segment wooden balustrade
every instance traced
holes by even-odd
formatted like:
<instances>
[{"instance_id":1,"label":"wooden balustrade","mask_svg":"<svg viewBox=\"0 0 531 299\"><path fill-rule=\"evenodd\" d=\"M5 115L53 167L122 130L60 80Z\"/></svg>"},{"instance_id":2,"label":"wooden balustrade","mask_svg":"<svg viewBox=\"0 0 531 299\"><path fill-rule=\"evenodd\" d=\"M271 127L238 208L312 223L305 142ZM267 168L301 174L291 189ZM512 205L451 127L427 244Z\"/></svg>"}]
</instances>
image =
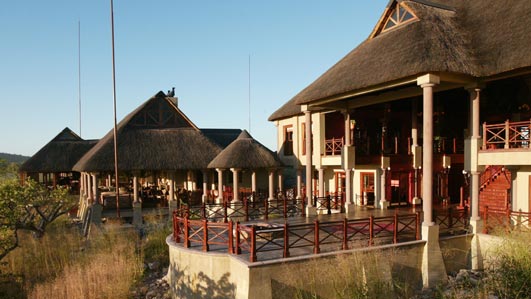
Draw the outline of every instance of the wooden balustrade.
<instances>
[{"instance_id":1,"label":"wooden balustrade","mask_svg":"<svg viewBox=\"0 0 531 299\"><path fill-rule=\"evenodd\" d=\"M210 222L205 219L197 220L192 220L186 217L181 217L179 213L174 213L173 225L174 223L173 238L175 242L182 243L185 248L200 247L202 251L225 250L230 253L239 254L245 253L249 255L249 259L252 263L258 260L257 255L269 252L271 256L286 257L292 256L292 251L297 249L297 255L304 254L304 248L310 248L309 253L317 254L321 252L340 249L345 250L356 247L373 245L375 240L379 240L379 244L387 244L420 239L420 215L418 211L416 214L395 215L386 217L371 217L364 219L359 219L336 221L321 221L316 220L312 223L292 224L271 224L259 225L253 224L243 225L238 222L234 225L233 221L223 222Z\"/></svg>"},{"instance_id":2,"label":"wooden balustrade","mask_svg":"<svg viewBox=\"0 0 531 299\"><path fill-rule=\"evenodd\" d=\"M483 214L484 224L483 233L491 233L497 229L501 229L506 232L515 231L531 231L531 221L530 223L531 214L530 212L512 211L508 209L504 210L500 209L492 209L486 206Z\"/></svg>"},{"instance_id":3,"label":"wooden balustrade","mask_svg":"<svg viewBox=\"0 0 531 299\"><path fill-rule=\"evenodd\" d=\"M483 150L494 149L524 148L530 148L530 141L531 121L510 122L507 119L504 123L492 124L488 125L483 122L483 143L482 148Z\"/></svg>"}]
</instances>

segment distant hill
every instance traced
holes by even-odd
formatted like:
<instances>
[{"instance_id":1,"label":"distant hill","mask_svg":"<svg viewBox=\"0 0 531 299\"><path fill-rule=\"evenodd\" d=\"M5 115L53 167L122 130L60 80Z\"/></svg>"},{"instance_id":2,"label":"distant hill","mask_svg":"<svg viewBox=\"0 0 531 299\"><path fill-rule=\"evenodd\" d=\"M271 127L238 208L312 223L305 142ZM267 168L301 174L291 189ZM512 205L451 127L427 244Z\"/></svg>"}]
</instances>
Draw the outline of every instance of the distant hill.
<instances>
[{"instance_id":1,"label":"distant hill","mask_svg":"<svg viewBox=\"0 0 531 299\"><path fill-rule=\"evenodd\" d=\"M8 162L15 162L13 163L21 164L31 157L21 155L4 153L0 153L0 159L6 160Z\"/></svg>"}]
</instances>

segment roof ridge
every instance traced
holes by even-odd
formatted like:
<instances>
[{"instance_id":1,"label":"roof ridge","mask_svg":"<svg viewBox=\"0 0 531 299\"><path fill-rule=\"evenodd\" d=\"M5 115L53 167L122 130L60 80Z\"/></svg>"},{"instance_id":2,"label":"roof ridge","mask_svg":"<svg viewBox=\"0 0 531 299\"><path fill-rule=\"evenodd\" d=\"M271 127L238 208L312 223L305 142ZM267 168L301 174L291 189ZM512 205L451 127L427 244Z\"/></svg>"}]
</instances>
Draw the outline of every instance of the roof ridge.
<instances>
[{"instance_id":1,"label":"roof ridge","mask_svg":"<svg viewBox=\"0 0 531 299\"><path fill-rule=\"evenodd\" d=\"M397 2L409 1L429 6L436 8L447 10L451 11L456 12L456 9L453 7L439 3L434 2L427 0L397 0Z\"/></svg>"}]
</instances>

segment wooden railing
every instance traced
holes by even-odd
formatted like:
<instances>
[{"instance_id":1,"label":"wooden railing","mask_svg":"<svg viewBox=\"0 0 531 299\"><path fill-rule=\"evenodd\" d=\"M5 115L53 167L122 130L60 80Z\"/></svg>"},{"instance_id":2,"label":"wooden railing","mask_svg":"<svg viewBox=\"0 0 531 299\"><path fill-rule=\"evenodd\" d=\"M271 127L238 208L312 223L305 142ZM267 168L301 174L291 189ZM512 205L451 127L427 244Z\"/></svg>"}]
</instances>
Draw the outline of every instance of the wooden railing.
<instances>
[{"instance_id":1,"label":"wooden railing","mask_svg":"<svg viewBox=\"0 0 531 299\"><path fill-rule=\"evenodd\" d=\"M440 233L444 233L453 234L460 231L467 231L469 227L469 214L466 206L462 208L458 208L450 207L446 209L442 210L433 210L433 216L435 223L439 225L439 229Z\"/></svg>"},{"instance_id":2,"label":"wooden railing","mask_svg":"<svg viewBox=\"0 0 531 299\"><path fill-rule=\"evenodd\" d=\"M326 156L337 155L341 155L341 151L344 144L344 139L342 138L333 138L331 139L325 140L325 150L324 155Z\"/></svg>"},{"instance_id":3,"label":"wooden railing","mask_svg":"<svg viewBox=\"0 0 531 299\"><path fill-rule=\"evenodd\" d=\"M483 123L483 143L482 150L493 149L526 148L530 148L530 133L531 121L509 122L508 120L500 124L489 124Z\"/></svg>"},{"instance_id":4,"label":"wooden railing","mask_svg":"<svg viewBox=\"0 0 531 299\"><path fill-rule=\"evenodd\" d=\"M304 215L304 200L300 199L290 199L283 197L279 198L251 201L249 198L244 198L242 201L229 203L228 202L209 204L203 204L196 206L181 205L181 208L175 211L179 217L185 217L186 214L192 219L208 219L209 221L226 222L231 218L236 217L245 221L262 218L267 219L272 215L287 218L287 217L300 216Z\"/></svg>"},{"instance_id":5,"label":"wooden railing","mask_svg":"<svg viewBox=\"0 0 531 299\"><path fill-rule=\"evenodd\" d=\"M506 210L494 209L490 209L489 207L485 207L483 216L484 222L484 226L483 233L490 233L496 230L496 229L500 229L506 232L515 231L531 231L531 222L530 224L531 213L527 212Z\"/></svg>"},{"instance_id":6,"label":"wooden railing","mask_svg":"<svg viewBox=\"0 0 531 299\"><path fill-rule=\"evenodd\" d=\"M206 220L192 220L187 217L183 217L176 211L173 218L173 238L175 242L182 243L185 248L199 248L203 251L225 251L236 254L249 254L249 260L253 262L257 261L259 254L261 260L320 253L326 251L346 250L352 248L396 243L420 239L420 213L399 215L384 217L371 217L362 219L322 222L316 220L312 223L292 224L242 224L231 221L219 223L213 223Z\"/></svg>"}]
</instances>

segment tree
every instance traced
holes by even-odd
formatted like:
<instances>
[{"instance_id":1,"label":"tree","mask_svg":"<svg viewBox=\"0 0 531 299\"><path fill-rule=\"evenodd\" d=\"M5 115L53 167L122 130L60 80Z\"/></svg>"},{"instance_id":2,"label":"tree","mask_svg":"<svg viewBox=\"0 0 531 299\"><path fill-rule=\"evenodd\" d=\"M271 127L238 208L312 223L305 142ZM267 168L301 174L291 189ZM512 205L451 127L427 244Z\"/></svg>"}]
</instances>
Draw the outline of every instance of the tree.
<instances>
[{"instance_id":1,"label":"tree","mask_svg":"<svg viewBox=\"0 0 531 299\"><path fill-rule=\"evenodd\" d=\"M48 225L60 216L68 212L75 204L75 198L69 195L69 190L66 188L60 188L53 190L48 190L43 186L32 180L27 180L23 185L15 179L0 182L0 260L17 247L19 243L19 237L18 232L21 230L31 231L34 237L39 238L43 236Z\"/></svg>"},{"instance_id":2,"label":"tree","mask_svg":"<svg viewBox=\"0 0 531 299\"><path fill-rule=\"evenodd\" d=\"M18 170L18 164L11 162L11 163L3 159L0 159L0 183L2 183L8 180L14 179L17 178Z\"/></svg>"}]
</instances>

